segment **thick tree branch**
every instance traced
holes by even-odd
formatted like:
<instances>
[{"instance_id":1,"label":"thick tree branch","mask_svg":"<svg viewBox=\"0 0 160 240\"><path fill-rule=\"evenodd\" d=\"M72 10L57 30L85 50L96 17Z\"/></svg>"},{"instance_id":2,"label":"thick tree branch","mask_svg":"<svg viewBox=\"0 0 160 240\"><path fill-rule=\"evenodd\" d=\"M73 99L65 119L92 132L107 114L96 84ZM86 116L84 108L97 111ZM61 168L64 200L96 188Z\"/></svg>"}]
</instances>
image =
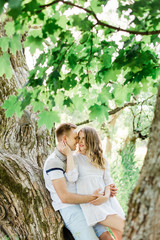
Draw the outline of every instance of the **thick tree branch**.
<instances>
[{"instance_id":1,"label":"thick tree branch","mask_svg":"<svg viewBox=\"0 0 160 240\"><path fill-rule=\"evenodd\" d=\"M137 103L126 103L126 105L125 103L123 107L118 107L108 112L110 116L111 115L112 115L116 113L129 106L133 106L139 104Z\"/></svg>"},{"instance_id":2,"label":"thick tree branch","mask_svg":"<svg viewBox=\"0 0 160 240\"><path fill-rule=\"evenodd\" d=\"M39 10L35 13L40 13L43 9L53 5L59 2L61 2L67 5L81 9L93 16L96 20L97 21L96 25L98 25L112 29L116 30L117 31L121 31L126 32L131 34L140 35L152 35L159 34L160 32L160 30L154 31L146 31L140 32L142 31L137 31L126 29L125 29L118 27L110 25L98 19L96 14L93 11L78 5L73 3L69 1L57 0L55 0L48 4L44 5L42 5L40 6L41 10Z\"/></svg>"},{"instance_id":3,"label":"thick tree branch","mask_svg":"<svg viewBox=\"0 0 160 240\"><path fill-rule=\"evenodd\" d=\"M91 120L85 120L85 121L77 123L76 125L78 126L90 123L91 122L93 121Z\"/></svg>"},{"instance_id":4,"label":"thick tree branch","mask_svg":"<svg viewBox=\"0 0 160 240\"><path fill-rule=\"evenodd\" d=\"M108 111L109 115L112 115L116 113L129 106L133 106L138 104L140 103L126 103L126 105L125 103L123 107L118 107L114 109L109 111L109 113ZM88 120L90 119L86 120L82 122L77 123L76 125L78 126L90 123L91 121L92 123L92 120Z\"/></svg>"}]
</instances>

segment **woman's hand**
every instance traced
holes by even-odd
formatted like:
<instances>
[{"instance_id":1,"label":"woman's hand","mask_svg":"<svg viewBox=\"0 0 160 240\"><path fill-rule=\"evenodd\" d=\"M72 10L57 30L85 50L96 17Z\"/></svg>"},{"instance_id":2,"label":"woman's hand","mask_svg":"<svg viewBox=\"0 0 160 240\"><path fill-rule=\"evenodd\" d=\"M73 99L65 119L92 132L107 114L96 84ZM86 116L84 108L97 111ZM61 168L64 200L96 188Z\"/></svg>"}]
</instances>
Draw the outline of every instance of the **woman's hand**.
<instances>
[{"instance_id":1,"label":"woman's hand","mask_svg":"<svg viewBox=\"0 0 160 240\"><path fill-rule=\"evenodd\" d=\"M70 148L67 143L66 143L62 141L58 143L57 149L63 154L67 157L66 172L67 174L69 171L72 172L74 170L75 166L73 158L71 149ZM78 177L78 172L76 173L77 175L77 179ZM71 180L67 179L70 181L73 181Z\"/></svg>"},{"instance_id":2,"label":"woman's hand","mask_svg":"<svg viewBox=\"0 0 160 240\"><path fill-rule=\"evenodd\" d=\"M110 197L112 197L116 196L117 192L117 187L116 189L115 184L110 184Z\"/></svg>"}]
</instances>

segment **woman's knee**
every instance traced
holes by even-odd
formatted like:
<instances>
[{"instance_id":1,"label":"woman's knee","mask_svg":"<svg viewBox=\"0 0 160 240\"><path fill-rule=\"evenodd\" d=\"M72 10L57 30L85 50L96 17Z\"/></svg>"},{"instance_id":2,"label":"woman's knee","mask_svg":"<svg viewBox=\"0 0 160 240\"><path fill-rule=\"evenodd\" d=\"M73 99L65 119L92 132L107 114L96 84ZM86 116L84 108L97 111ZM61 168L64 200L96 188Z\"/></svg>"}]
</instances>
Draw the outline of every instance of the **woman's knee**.
<instances>
[{"instance_id":1,"label":"woman's knee","mask_svg":"<svg viewBox=\"0 0 160 240\"><path fill-rule=\"evenodd\" d=\"M120 217L117 215L111 215L109 216L104 220L100 222L101 224L106 226L110 228L112 228L122 233L123 233L124 230L125 220Z\"/></svg>"}]
</instances>

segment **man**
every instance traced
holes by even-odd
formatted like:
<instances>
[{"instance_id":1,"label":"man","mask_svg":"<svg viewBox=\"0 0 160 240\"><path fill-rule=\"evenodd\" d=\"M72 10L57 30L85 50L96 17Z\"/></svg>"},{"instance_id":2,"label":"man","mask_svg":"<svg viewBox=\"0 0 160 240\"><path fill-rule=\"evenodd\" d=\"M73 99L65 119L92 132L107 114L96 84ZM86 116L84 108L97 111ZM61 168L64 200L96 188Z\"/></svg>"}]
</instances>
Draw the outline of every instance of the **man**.
<instances>
[{"instance_id":1,"label":"man","mask_svg":"<svg viewBox=\"0 0 160 240\"><path fill-rule=\"evenodd\" d=\"M98 240L97 236L102 240L111 240L113 239L109 233L102 225L98 224L94 228L87 226L85 218L79 204L83 203L87 203L98 198L98 193L91 195L84 195L76 194L76 187L74 183L69 183L66 179L64 174L66 167L66 156L61 153L56 147L54 152L48 157L44 165L44 171L43 171L45 182L46 187L49 191L51 196L52 201L52 205L55 211L59 210L62 217L66 226L72 234L75 240ZM60 141L66 142L72 151L76 150L76 146L78 141L78 136L76 130L77 126L73 124L69 123L64 123L59 126L56 131L56 135L58 143L62 142ZM111 188L112 195L116 195L116 187Z\"/></svg>"}]
</instances>

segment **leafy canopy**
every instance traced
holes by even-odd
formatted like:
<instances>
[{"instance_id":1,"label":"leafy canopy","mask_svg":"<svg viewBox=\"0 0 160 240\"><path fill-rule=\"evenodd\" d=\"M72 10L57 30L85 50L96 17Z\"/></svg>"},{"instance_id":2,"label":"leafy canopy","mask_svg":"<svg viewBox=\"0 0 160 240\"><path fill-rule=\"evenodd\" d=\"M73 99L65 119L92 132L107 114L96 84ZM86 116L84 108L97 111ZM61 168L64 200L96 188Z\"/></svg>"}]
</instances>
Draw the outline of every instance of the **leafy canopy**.
<instances>
[{"instance_id":1,"label":"leafy canopy","mask_svg":"<svg viewBox=\"0 0 160 240\"><path fill-rule=\"evenodd\" d=\"M0 4L0 11L3 12L5 6L8 16L12 17L12 22L7 20L5 26L6 36L0 39L0 46L3 52L0 58L1 67L0 72L1 77L4 73L8 79L12 77L12 70L9 61L8 49L10 49L10 53L15 55L17 50L21 49L21 41L23 38L23 47L29 47L32 55L38 49L42 52L37 59L34 69L30 71L28 81L24 87L17 96L11 97L5 101L3 106L6 110L6 116L9 117L16 113L20 116L24 109L30 104L33 106L33 110L39 114L39 125L46 124L47 128L51 128L54 122L60 122L60 112L72 114L76 111L85 112L87 118L91 120L97 119L101 123L108 119L109 111L114 107L123 107L125 103L133 102L137 95L142 91L150 91L154 94L156 94L158 78L160 70L158 50L160 39L160 13L159 15L160 3L158 0L154 0L145 2L141 0L131 1L118 1L118 8L109 16L109 1L105 0L98 1L94 0L89 1L79 0L70 1L60 0L51 1L47 4L45 0L19 0L15 1L11 0L3 0ZM119 20L114 22L117 16ZM23 37L27 32L27 37Z\"/></svg>"}]
</instances>

